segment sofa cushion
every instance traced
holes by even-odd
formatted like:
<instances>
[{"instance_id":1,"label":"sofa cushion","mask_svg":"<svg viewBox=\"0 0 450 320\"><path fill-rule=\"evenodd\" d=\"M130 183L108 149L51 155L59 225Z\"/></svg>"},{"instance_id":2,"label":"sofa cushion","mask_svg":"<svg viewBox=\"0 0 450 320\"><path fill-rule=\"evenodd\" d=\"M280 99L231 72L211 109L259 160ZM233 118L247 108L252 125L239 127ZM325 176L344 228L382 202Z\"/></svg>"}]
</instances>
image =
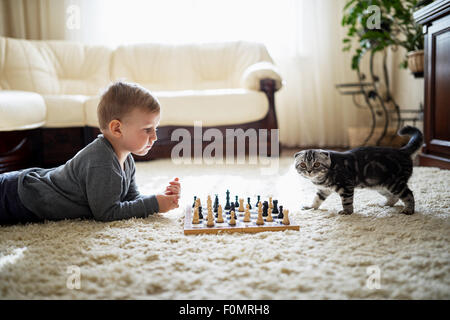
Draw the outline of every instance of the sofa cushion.
<instances>
[{"instance_id":1,"label":"sofa cushion","mask_svg":"<svg viewBox=\"0 0 450 320\"><path fill-rule=\"evenodd\" d=\"M249 42L239 41L237 42L182 44L176 45L156 43L129 45L120 46L114 51L111 69L111 76L113 80L121 78L128 81L137 82L153 91L172 90L199 90L208 89L241 88L241 78L246 68L255 63L264 61L269 63L273 62L264 44Z\"/></svg>"},{"instance_id":2,"label":"sofa cushion","mask_svg":"<svg viewBox=\"0 0 450 320\"><path fill-rule=\"evenodd\" d=\"M110 74L109 69L112 49L102 46L91 46L76 42L62 41L44 41L28 40L0 37L0 75L0 86L5 89L30 91L45 94L78 94L93 95L98 94L100 89L110 83Z\"/></svg>"},{"instance_id":3,"label":"sofa cushion","mask_svg":"<svg viewBox=\"0 0 450 320\"><path fill-rule=\"evenodd\" d=\"M77 127L85 125L85 118L84 103L90 97L79 95L43 95L47 108L47 115L45 127L54 128Z\"/></svg>"},{"instance_id":4,"label":"sofa cushion","mask_svg":"<svg viewBox=\"0 0 450 320\"><path fill-rule=\"evenodd\" d=\"M153 92L161 104L161 117L160 126L193 126L195 121L202 121L203 126L235 125L260 120L265 117L269 109L268 100L263 92L240 89L216 89L218 90L184 91L165 91ZM99 97L87 99L85 104L86 116L86 124L89 126L98 127L97 108L99 101Z\"/></svg>"},{"instance_id":5,"label":"sofa cushion","mask_svg":"<svg viewBox=\"0 0 450 320\"><path fill-rule=\"evenodd\" d=\"M46 106L43 97L37 93L20 91L12 91L0 90L0 131L28 130L40 127L44 125L46 120Z\"/></svg>"}]
</instances>

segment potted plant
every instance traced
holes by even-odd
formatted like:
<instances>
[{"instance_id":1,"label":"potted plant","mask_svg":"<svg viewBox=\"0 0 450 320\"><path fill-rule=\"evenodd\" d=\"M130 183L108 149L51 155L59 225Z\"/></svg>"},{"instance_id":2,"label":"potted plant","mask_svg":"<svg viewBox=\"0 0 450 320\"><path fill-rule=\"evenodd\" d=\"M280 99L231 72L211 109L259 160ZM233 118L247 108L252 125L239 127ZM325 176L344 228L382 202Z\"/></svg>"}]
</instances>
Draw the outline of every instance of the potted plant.
<instances>
[{"instance_id":1,"label":"potted plant","mask_svg":"<svg viewBox=\"0 0 450 320\"><path fill-rule=\"evenodd\" d=\"M422 29L420 25L416 24L413 18L413 12L420 7L432 2L431 0L348 0L344 7L344 14L341 22L344 27L348 27L347 37L343 39L344 46L343 51L349 51L352 46L352 39L358 40L358 45L352 59L352 69L359 69L359 63L366 52L371 51L373 52L382 51L386 48L391 47L395 48L402 47L406 49L407 53L400 66L403 68L409 67L415 76L419 76L423 75L423 51L424 41Z\"/></svg>"}]
</instances>

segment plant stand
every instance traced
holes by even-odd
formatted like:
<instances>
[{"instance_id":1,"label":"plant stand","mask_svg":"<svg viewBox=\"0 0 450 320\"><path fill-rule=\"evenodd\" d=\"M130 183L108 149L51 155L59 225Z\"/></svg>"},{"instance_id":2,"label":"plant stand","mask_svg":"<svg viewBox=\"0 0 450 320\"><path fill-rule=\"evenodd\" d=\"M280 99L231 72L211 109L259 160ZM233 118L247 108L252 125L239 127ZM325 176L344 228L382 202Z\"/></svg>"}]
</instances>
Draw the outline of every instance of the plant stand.
<instances>
[{"instance_id":1,"label":"plant stand","mask_svg":"<svg viewBox=\"0 0 450 320\"><path fill-rule=\"evenodd\" d=\"M375 145L379 146L383 140L384 144L391 145L396 136L391 134L389 140L385 141L389 130L396 132L408 122L412 122L414 126L419 121L423 121L423 107L421 103L419 110L409 109L401 109L395 101L389 89L389 77L386 65L387 56L386 49L383 52L383 72L382 77L377 76L374 71L374 61L375 53L370 51L369 78L358 69L357 71L358 79L358 83L349 83L337 84L336 87L341 94L346 95L351 95L354 103L357 108L369 109L371 116L371 126L368 134L361 144L363 146L368 144L373 139L374 134L378 134ZM380 93L380 88L385 88L386 92Z\"/></svg>"}]
</instances>

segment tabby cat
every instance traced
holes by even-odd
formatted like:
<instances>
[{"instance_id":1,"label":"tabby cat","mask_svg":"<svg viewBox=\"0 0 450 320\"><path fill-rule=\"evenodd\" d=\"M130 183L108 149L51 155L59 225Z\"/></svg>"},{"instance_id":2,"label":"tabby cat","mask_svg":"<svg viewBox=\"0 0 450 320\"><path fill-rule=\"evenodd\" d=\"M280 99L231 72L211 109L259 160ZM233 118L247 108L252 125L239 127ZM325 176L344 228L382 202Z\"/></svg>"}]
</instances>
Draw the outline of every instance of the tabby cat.
<instances>
[{"instance_id":1,"label":"tabby cat","mask_svg":"<svg viewBox=\"0 0 450 320\"><path fill-rule=\"evenodd\" d=\"M387 199L386 206L393 206L400 198L405 205L401 213L410 215L414 213L415 205L413 193L408 187L407 183L412 173L413 166L411 156L421 147L423 140L422 133L415 127L407 126L398 131L399 135L407 135L412 136L406 145L399 149L388 147L361 147L343 152L339 152L317 149L304 150L295 154L295 167L298 173L311 181L319 188L311 206L302 209L318 209L325 199L334 191L340 195L342 202L343 209L339 214L352 214L354 190L356 187L365 188L374 188Z\"/></svg>"}]
</instances>

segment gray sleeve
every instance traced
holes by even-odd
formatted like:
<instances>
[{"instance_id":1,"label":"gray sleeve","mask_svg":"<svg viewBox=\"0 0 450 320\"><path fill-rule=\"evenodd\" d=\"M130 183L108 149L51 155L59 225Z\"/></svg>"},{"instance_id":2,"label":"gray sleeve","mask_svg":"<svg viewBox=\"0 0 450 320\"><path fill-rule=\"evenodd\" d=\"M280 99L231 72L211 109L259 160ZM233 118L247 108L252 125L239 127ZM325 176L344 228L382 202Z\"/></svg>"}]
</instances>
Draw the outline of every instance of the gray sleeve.
<instances>
[{"instance_id":1,"label":"gray sleeve","mask_svg":"<svg viewBox=\"0 0 450 320\"><path fill-rule=\"evenodd\" d=\"M134 200L130 201L121 201L120 197L122 189L122 176L117 170L109 166L100 166L98 167L90 167L86 168L86 189L89 205L95 220L104 221L111 221L131 218L133 217L142 218L159 211L159 207L156 196L141 196Z\"/></svg>"},{"instance_id":2,"label":"gray sleeve","mask_svg":"<svg viewBox=\"0 0 450 320\"><path fill-rule=\"evenodd\" d=\"M135 179L135 169L134 162L130 161L130 164L132 168L131 171L131 175L129 188L127 194L125 198L126 201L130 201L135 200L140 197L140 193L139 193L137 185Z\"/></svg>"}]
</instances>

